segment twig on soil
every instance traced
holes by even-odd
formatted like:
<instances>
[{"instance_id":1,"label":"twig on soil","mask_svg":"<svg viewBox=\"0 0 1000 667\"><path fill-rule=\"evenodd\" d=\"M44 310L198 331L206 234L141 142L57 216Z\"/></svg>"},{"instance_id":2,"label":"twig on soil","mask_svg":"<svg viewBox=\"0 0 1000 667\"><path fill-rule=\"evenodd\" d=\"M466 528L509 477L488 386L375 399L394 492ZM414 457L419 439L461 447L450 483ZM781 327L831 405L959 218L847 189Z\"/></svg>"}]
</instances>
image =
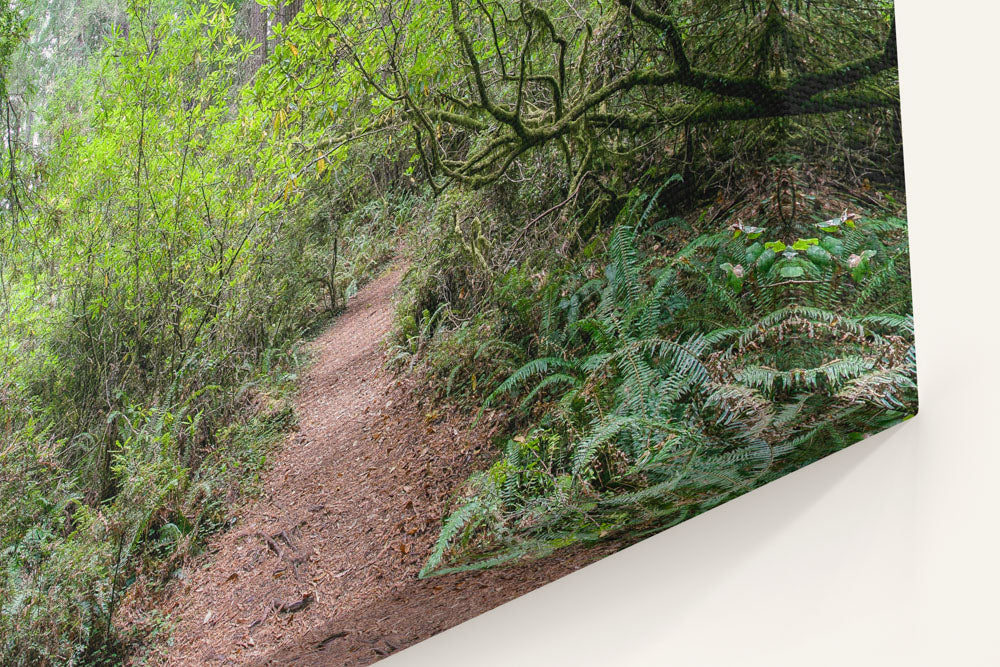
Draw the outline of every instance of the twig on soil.
<instances>
[{"instance_id":1,"label":"twig on soil","mask_svg":"<svg viewBox=\"0 0 1000 667\"><path fill-rule=\"evenodd\" d=\"M323 639L316 643L316 649L324 649L326 645L333 641L347 636L348 632L344 631L338 631L329 635Z\"/></svg>"},{"instance_id":2,"label":"twig on soil","mask_svg":"<svg viewBox=\"0 0 1000 667\"><path fill-rule=\"evenodd\" d=\"M271 604L271 611L275 613L294 613L300 611L309 605L315 598L314 594L311 592L302 595L299 600L289 601L281 601L275 598Z\"/></svg>"},{"instance_id":3,"label":"twig on soil","mask_svg":"<svg viewBox=\"0 0 1000 667\"><path fill-rule=\"evenodd\" d=\"M270 550L276 554L280 561L287 562L290 566L296 580L301 582L298 566L309 561L309 555L299 555L292 542L286 530L283 530L271 536L259 531L245 533L238 536L239 539L250 537L255 537L264 541L268 548ZM276 542L279 538L288 546L288 550L296 555L290 557ZM275 572L275 577L280 572L284 570L279 570Z\"/></svg>"},{"instance_id":4,"label":"twig on soil","mask_svg":"<svg viewBox=\"0 0 1000 667\"><path fill-rule=\"evenodd\" d=\"M272 615L286 613L294 613L303 610L315 600L315 595L312 591L301 595L299 599L291 601L284 601L274 598L259 620L255 620L249 627L250 632L263 623Z\"/></svg>"}]
</instances>

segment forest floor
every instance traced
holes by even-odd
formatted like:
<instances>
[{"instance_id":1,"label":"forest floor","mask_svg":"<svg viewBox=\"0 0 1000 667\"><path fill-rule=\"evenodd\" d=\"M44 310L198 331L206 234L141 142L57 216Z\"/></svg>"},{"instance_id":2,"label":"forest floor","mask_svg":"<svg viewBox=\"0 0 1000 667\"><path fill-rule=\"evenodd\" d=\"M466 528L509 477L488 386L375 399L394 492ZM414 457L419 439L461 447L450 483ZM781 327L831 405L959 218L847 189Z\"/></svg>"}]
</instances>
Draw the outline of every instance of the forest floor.
<instances>
[{"instance_id":1,"label":"forest floor","mask_svg":"<svg viewBox=\"0 0 1000 667\"><path fill-rule=\"evenodd\" d=\"M383 341L390 327L393 294L403 272L397 266L364 288L329 329L311 344L314 360L303 378L296 402L298 425L273 455L261 484L262 494L233 508L234 527L212 539L205 554L186 563L180 580L171 585L157 606L175 622L171 642L151 661L169 665L243 664L254 665L365 665L455 625L588 564L618 548L566 549L546 559L490 570L420 580L416 577L436 538L448 498L472 471L488 464L497 423L472 426L469 415L448 406L433 405L414 378L386 371Z\"/></svg>"}]
</instances>

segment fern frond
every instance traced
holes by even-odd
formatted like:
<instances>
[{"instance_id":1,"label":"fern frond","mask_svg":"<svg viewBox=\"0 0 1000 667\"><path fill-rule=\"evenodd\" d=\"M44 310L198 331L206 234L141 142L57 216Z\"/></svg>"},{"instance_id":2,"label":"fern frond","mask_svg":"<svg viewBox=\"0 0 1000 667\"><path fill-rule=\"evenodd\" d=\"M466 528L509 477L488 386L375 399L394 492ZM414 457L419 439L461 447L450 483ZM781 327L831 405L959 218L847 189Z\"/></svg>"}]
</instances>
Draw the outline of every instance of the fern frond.
<instances>
[{"instance_id":1,"label":"fern frond","mask_svg":"<svg viewBox=\"0 0 1000 667\"><path fill-rule=\"evenodd\" d=\"M557 373L548 376L541 380L527 396L521 401L520 408L524 409L532 403L536 397L544 390L549 387L560 384L565 384L571 386L576 386L580 381L578 377L561 373Z\"/></svg>"},{"instance_id":2,"label":"fern frond","mask_svg":"<svg viewBox=\"0 0 1000 667\"><path fill-rule=\"evenodd\" d=\"M483 403L487 406L491 405L496 398L513 390L520 384L530 377L538 375L544 375L556 369L572 372L577 370L577 362L555 357L545 357L538 359L532 360L520 368L491 393Z\"/></svg>"},{"instance_id":3,"label":"fern frond","mask_svg":"<svg viewBox=\"0 0 1000 667\"><path fill-rule=\"evenodd\" d=\"M450 515L445 522L433 549L430 555L418 575L421 579L429 576L441 563L448 549L452 547L452 543L455 537L473 521L482 507L478 499L472 499Z\"/></svg>"}]
</instances>

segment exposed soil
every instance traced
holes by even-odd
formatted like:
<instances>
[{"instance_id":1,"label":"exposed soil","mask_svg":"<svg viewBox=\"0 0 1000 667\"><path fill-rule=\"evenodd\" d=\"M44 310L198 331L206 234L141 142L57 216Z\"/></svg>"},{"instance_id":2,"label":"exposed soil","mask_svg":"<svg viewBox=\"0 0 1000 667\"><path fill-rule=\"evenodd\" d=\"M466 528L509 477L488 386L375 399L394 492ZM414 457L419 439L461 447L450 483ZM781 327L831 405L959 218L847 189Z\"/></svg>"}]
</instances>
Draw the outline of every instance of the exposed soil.
<instances>
[{"instance_id":1,"label":"exposed soil","mask_svg":"<svg viewBox=\"0 0 1000 667\"><path fill-rule=\"evenodd\" d=\"M213 539L207 554L185 565L183 580L175 585L161 606L177 622L171 647L162 661L170 665L242 664L269 665L366 665L560 577L614 550L614 546L585 550L567 549L549 558L488 571L417 580L417 574L436 538L446 500L471 471L487 463L493 424L471 428L469 416L448 407L431 405L412 378L400 378L385 370L382 342L390 326L391 298L402 272L396 268L362 290L332 327L312 344L316 359L303 380L296 406L300 426L275 454L260 497L235 510L234 527Z\"/></svg>"}]
</instances>

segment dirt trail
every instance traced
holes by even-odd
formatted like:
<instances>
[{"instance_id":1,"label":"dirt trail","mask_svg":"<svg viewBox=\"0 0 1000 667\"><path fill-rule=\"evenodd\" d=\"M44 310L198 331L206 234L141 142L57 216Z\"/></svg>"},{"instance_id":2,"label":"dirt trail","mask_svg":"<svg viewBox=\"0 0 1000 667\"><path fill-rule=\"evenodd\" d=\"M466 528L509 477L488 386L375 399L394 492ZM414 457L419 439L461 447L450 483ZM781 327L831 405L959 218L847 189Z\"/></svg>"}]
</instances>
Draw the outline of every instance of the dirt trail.
<instances>
[{"instance_id":1,"label":"dirt trail","mask_svg":"<svg viewBox=\"0 0 1000 667\"><path fill-rule=\"evenodd\" d=\"M429 405L411 379L398 379L385 370L381 343L390 325L392 295L402 273L396 268L362 290L332 327L312 344L316 360L304 378L296 406L300 426L274 456L260 498L236 509L234 528L212 540L208 554L186 565L184 581L173 588L162 606L177 622L166 665L246 664L269 665L365 665L459 623L580 567L613 550L568 550L554 558L488 571L418 581L417 574L435 539L445 500L476 466L483 466L489 454L489 426L471 430L468 417L445 407Z\"/></svg>"}]
</instances>

